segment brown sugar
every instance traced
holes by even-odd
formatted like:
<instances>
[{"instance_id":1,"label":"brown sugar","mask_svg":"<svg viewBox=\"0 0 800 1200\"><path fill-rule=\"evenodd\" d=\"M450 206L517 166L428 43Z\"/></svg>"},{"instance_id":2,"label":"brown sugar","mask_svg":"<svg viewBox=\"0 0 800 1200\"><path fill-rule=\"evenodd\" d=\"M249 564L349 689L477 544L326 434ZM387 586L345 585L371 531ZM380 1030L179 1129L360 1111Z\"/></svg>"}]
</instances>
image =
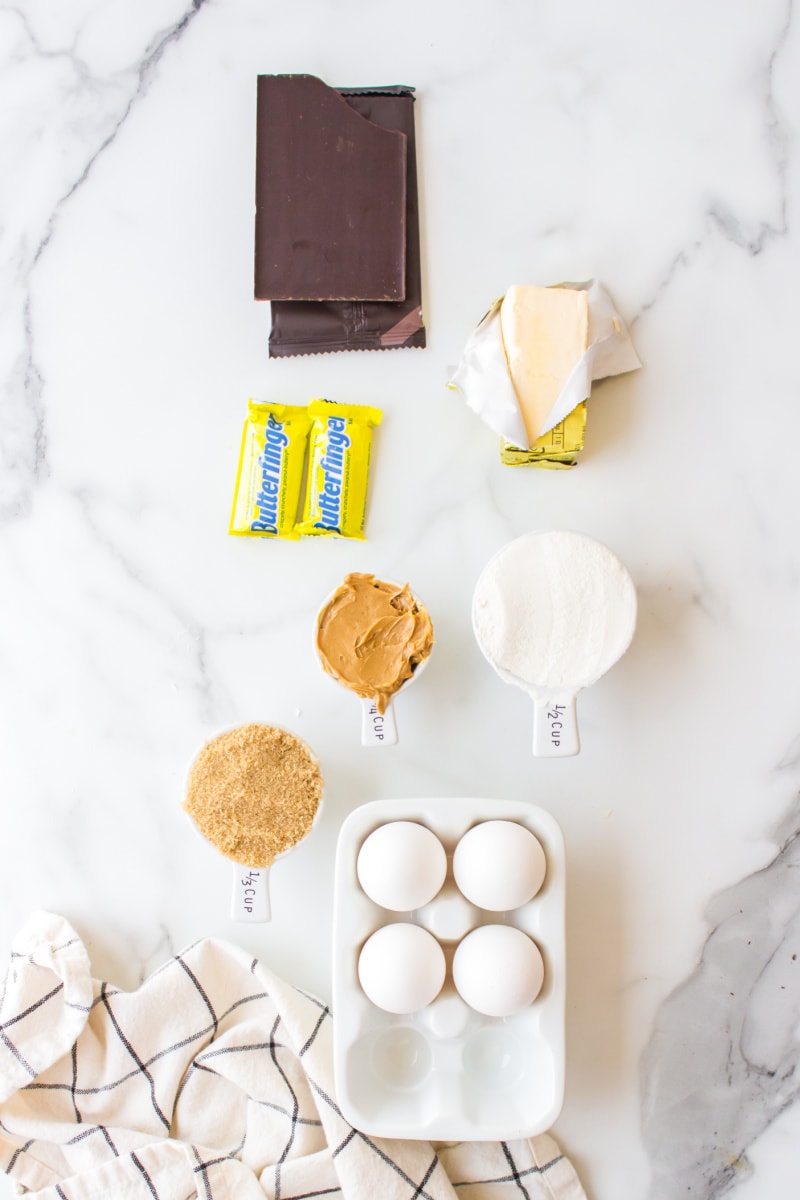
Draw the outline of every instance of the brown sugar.
<instances>
[{"instance_id":1,"label":"brown sugar","mask_svg":"<svg viewBox=\"0 0 800 1200\"><path fill-rule=\"evenodd\" d=\"M303 741L286 730L263 724L253 723L238 727L215 738L203 747L191 768L183 807L192 818L200 831L224 855L239 864L254 867L268 867L277 855L295 845L311 828L321 800L323 781L317 760Z\"/></svg>"}]
</instances>

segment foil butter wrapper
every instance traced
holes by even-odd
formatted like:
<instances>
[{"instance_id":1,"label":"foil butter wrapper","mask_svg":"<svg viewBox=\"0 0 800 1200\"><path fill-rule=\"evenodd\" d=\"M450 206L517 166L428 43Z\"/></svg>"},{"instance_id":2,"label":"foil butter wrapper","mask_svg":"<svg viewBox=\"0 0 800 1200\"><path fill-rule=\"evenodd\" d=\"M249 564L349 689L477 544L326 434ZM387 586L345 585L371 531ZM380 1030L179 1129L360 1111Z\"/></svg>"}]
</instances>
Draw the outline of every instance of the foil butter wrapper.
<instances>
[{"instance_id":1,"label":"foil butter wrapper","mask_svg":"<svg viewBox=\"0 0 800 1200\"><path fill-rule=\"evenodd\" d=\"M587 292L588 318L587 348L572 370L536 438L530 441L510 372L503 339L500 316L501 297L494 302L467 342L460 363L447 382L448 388L461 393L467 404L501 439L501 461L509 465L533 465L557 469L573 467L584 444L586 408L593 382L637 369L642 366L633 346L627 327L606 290L596 279L582 282L563 283L554 286Z\"/></svg>"},{"instance_id":2,"label":"foil butter wrapper","mask_svg":"<svg viewBox=\"0 0 800 1200\"><path fill-rule=\"evenodd\" d=\"M517 466L538 466L550 469L567 469L577 464L579 451L584 447L587 411L587 402L584 400L550 430L538 438L530 449L517 445L501 436L500 460L506 465Z\"/></svg>"}]
</instances>

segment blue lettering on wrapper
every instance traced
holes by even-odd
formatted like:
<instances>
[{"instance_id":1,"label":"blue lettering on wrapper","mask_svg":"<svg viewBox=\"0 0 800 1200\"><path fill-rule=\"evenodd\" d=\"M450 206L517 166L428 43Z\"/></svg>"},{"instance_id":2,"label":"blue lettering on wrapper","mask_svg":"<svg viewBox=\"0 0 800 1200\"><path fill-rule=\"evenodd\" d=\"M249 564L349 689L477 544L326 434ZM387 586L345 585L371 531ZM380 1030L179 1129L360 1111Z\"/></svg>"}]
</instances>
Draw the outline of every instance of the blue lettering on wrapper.
<instances>
[{"instance_id":1,"label":"blue lettering on wrapper","mask_svg":"<svg viewBox=\"0 0 800 1200\"><path fill-rule=\"evenodd\" d=\"M261 473L260 488L256 495L257 517L251 523L251 530L278 535L278 510L285 449L289 443L289 439L284 430L284 423L279 421L270 413L266 424L264 446L257 460Z\"/></svg>"},{"instance_id":2,"label":"blue lettering on wrapper","mask_svg":"<svg viewBox=\"0 0 800 1200\"><path fill-rule=\"evenodd\" d=\"M314 527L337 533L341 533L341 506L346 452L352 443L345 431L346 425L345 419L340 417L329 417L327 423L327 446L319 464L322 474L322 485L317 497L317 504L321 515L320 520L315 522Z\"/></svg>"}]
</instances>

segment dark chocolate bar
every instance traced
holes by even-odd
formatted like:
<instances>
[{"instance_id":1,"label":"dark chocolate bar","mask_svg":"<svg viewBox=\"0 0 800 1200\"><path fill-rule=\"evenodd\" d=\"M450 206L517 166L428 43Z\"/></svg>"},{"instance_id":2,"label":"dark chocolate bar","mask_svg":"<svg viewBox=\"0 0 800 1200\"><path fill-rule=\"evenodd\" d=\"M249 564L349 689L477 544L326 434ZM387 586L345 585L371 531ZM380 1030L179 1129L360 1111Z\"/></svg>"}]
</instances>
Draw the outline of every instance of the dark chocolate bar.
<instances>
[{"instance_id":1,"label":"dark chocolate bar","mask_svg":"<svg viewBox=\"0 0 800 1200\"><path fill-rule=\"evenodd\" d=\"M256 172L255 295L258 300L356 300L395 301L404 299L406 286L406 228L407 149L405 134L367 119L337 92L312 75L275 75L258 77Z\"/></svg>"},{"instance_id":2,"label":"dark chocolate bar","mask_svg":"<svg viewBox=\"0 0 800 1200\"><path fill-rule=\"evenodd\" d=\"M307 302L275 301L271 304L272 325L269 344L269 357L293 356L333 351L409 347L423 348L427 344L421 306L421 274L418 197L414 118L414 88L400 86L374 89L341 89L341 94L352 107L375 124L404 133L407 141L406 232L406 294L404 300L393 302L359 301Z\"/></svg>"}]
</instances>

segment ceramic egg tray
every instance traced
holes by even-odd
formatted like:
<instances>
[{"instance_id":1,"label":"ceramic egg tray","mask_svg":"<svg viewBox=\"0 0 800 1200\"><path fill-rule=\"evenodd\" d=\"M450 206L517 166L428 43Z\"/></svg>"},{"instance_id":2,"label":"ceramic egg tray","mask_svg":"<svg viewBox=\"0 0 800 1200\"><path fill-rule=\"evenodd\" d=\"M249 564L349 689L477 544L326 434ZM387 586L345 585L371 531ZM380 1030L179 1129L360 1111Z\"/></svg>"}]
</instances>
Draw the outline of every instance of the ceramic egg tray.
<instances>
[{"instance_id":1,"label":"ceramic egg tray","mask_svg":"<svg viewBox=\"0 0 800 1200\"><path fill-rule=\"evenodd\" d=\"M353 810L340 831L336 859L333 931L334 1060L337 1096L344 1117L357 1129L376 1136L436 1140L500 1140L532 1136L549 1128L559 1114L563 1098L564 1072L565 942L564 936L565 868L563 836L555 819L545 811L528 803L486 799L449 798L371 802ZM542 888L526 905L504 914L477 909L460 894L452 874L452 856L458 840L475 825L488 820L516 821L534 834L544 849L548 867ZM534 939L544 959L544 984L535 1002L505 1019L486 1017L468 1007L456 991L452 976L452 959L457 943L474 927L501 923L513 925ZM430 828L444 844L449 867L443 888L430 903L412 913L391 912L370 900L359 885L356 866L359 850L370 833L385 823L410 819ZM393 1015L373 1005L358 984L358 957L363 944L376 930L395 921L411 921L428 929L444 947L447 969L443 990L430 1005L409 1015Z\"/></svg>"}]
</instances>

